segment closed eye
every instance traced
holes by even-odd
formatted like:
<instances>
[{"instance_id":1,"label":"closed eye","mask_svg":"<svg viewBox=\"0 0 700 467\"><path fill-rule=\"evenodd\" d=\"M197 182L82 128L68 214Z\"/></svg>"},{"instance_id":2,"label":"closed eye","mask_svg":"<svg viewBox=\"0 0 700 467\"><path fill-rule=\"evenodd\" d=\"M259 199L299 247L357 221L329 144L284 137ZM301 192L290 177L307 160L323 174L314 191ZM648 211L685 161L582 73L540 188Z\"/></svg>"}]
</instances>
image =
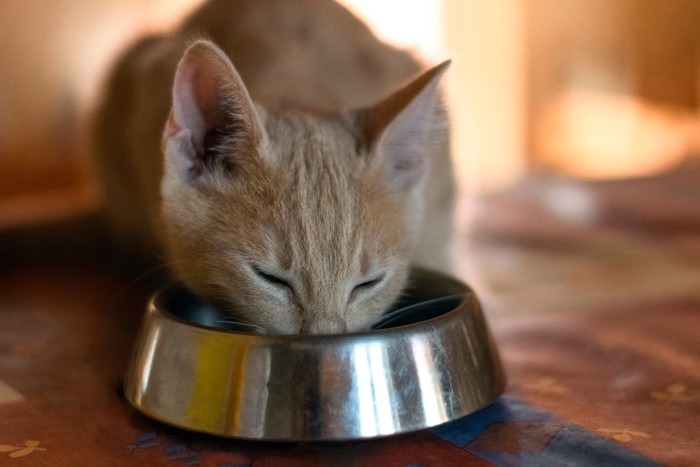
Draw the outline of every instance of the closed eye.
<instances>
[{"instance_id":1,"label":"closed eye","mask_svg":"<svg viewBox=\"0 0 700 467\"><path fill-rule=\"evenodd\" d=\"M382 279L382 277L374 279L355 285L355 289L357 289L370 288L378 284Z\"/></svg>"},{"instance_id":2,"label":"closed eye","mask_svg":"<svg viewBox=\"0 0 700 467\"><path fill-rule=\"evenodd\" d=\"M367 292L369 291L380 283L381 283L384 278L384 274L380 276L373 279L362 282L354 286L349 297L349 301L353 301L359 293Z\"/></svg>"},{"instance_id":3,"label":"closed eye","mask_svg":"<svg viewBox=\"0 0 700 467\"><path fill-rule=\"evenodd\" d=\"M257 275L263 279L267 282L279 286L283 286L289 288L291 291L291 285L285 280L273 275L263 271L256 267L254 269Z\"/></svg>"}]
</instances>

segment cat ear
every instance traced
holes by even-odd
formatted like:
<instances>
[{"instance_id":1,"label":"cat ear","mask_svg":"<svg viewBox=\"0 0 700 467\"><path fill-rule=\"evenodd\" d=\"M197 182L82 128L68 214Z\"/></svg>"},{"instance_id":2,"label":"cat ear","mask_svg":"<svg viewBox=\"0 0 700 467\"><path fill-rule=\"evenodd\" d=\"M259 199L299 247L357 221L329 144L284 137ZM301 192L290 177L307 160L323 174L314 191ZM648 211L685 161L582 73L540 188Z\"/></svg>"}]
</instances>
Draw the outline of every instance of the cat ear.
<instances>
[{"instance_id":1,"label":"cat ear","mask_svg":"<svg viewBox=\"0 0 700 467\"><path fill-rule=\"evenodd\" d=\"M223 51L211 42L201 40L192 44L185 52L178 65L174 78L172 111L166 124L164 139L166 173L187 181L193 180L213 164L221 163L235 168L237 158L257 148L264 134L261 122L246 88L235 68ZM227 150L225 154L217 154L223 143Z\"/></svg>"},{"instance_id":2,"label":"cat ear","mask_svg":"<svg viewBox=\"0 0 700 467\"><path fill-rule=\"evenodd\" d=\"M365 141L369 148L376 156L386 172L388 184L396 190L405 190L414 186L427 172L430 153L436 143L435 136L445 137L446 116L443 110L439 88L440 79L450 64L448 60L424 73L396 92L377 104L360 112L359 119L363 128Z\"/></svg>"}]
</instances>

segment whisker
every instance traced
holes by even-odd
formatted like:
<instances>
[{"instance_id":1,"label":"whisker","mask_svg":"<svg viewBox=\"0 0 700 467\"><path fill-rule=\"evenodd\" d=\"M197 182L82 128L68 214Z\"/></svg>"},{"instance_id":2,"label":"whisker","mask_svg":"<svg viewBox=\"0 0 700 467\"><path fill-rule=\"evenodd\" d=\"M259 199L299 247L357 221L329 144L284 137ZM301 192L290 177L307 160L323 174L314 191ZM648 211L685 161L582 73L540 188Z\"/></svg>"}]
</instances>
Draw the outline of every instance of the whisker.
<instances>
[{"instance_id":1,"label":"whisker","mask_svg":"<svg viewBox=\"0 0 700 467\"><path fill-rule=\"evenodd\" d=\"M169 261L142 273L121 289L119 293L113 298L113 301L116 302L120 299L132 288L138 283L142 281L147 277L155 272L160 271L169 267L176 263L176 261Z\"/></svg>"},{"instance_id":2,"label":"whisker","mask_svg":"<svg viewBox=\"0 0 700 467\"><path fill-rule=\"evenodd\" d=\"M245 330L254 330L260 332L265 332L264 328L258 325L248 322L244 320L233 317L229 317L227 318L223 318L216 321L217 324L231 325L238 326L245 328Z\"/></svg>"}]
</instances>

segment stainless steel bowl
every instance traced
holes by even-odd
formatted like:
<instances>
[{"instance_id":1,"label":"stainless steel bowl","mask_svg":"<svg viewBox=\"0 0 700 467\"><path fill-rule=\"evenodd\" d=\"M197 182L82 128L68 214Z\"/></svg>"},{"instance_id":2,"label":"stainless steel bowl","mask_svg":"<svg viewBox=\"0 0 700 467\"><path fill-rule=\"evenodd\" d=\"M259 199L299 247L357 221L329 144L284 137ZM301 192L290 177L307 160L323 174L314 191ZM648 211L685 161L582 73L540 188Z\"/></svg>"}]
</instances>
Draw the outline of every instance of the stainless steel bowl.
<instances>
[{"instance_id":1,"label":"stainless steel bowl","mask_svg":"<svg viewBox=\"0 0 700 467\"><path fill-rule=\"evenodd\" d=\"M397 309L382 319L371 331L337 335L277 335L255 334L231 326L222 314L179 285L169 286L154 296L150 303L137 342L132 364L126 378L125 394L132 405L147 416L177 427L228 437L282 441L339 440L373 438L432 427L465 416L494 402L503 391L505 380L495 346L475 295L464 285L449 277L415 269L409 288Z\"/></svg>"}]
</instances>

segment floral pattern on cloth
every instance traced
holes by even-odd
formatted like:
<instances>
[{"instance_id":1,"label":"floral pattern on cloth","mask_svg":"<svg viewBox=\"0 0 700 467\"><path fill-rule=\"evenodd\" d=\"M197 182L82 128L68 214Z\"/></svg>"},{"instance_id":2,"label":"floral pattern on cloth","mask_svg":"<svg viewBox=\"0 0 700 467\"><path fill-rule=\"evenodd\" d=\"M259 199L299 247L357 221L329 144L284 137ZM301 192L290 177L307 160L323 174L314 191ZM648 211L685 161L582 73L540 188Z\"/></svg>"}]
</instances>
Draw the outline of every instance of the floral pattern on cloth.
<instances>
[{"instance_id":1,"label":"floral pattern on cloth","mask_svg":"<svg viewBox=\"0 0 700 467\"><path fill-rule=\"evenodd\" d=\"M654 391L650 392L650 396L655 399L669 403L676 402L688 402L697 399L699 395L698 393L693 393L689 394L687 390L688 389L686 385L682 383L676 383L665 387L663 390Z\"/></svg>"},{"instance_id":2,"label":"floral pattern on cloth","mask_svg":"<svg viewBox=\"0 0 700 467\"><path fill-rule=\"evenodd\" d=\"M35 440L28 440L24 442L23 446L18 446L6 444L0 444L0 453L7 453L10 458L17 458L26 456L38 451L48 451L44 448L40 447L39 448L40 442Z\"/></svg>"}]
</instances>

